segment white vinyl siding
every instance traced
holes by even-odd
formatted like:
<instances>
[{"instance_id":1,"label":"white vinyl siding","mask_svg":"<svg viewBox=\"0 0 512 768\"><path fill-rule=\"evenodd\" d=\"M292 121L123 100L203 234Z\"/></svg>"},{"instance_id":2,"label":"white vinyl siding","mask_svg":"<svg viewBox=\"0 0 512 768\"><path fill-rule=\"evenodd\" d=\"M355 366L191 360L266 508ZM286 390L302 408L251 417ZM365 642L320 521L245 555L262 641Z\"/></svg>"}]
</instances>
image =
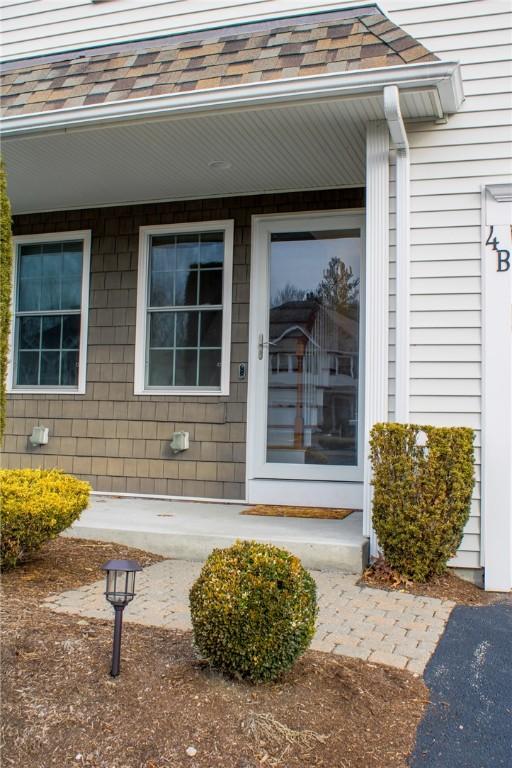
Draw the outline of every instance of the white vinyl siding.
<instances>
[{"instance_id":1,"label":"white vinyl siding","mask_svg":"<svg viewBox=\"0 0 512 768\"><path fill-rule=\"evenodd\" d=\"M398 0L381 4L394 21L440 57L461 62L466 99L460 111L444 124L417 124L408 126L411 155L411 310L410 419L419 423L469 426L475 429L476 482L470 518L454 566L476 568L481 565L480 484L481 406L481 232L480 191L483 184L509 180L511 171L511 85L510 6L508 2L473 1L416 3ZM392 347L390 367L390 419L394 409L394 351ZM390 343L394 342L395 316L390 312ZM390 289L394 292L394 268L391 264ZM394 243L394 216L392 212L390 241ZM391 191L394 196L394 173L391 169Z\"/></svg>"}]
</instances>

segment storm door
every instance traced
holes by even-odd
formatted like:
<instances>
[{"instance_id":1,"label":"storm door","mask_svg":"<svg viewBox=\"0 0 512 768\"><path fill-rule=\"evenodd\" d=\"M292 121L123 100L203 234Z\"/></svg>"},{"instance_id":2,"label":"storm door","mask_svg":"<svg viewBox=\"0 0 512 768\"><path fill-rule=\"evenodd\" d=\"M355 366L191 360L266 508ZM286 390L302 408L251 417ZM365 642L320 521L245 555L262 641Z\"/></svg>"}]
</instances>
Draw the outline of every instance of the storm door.
<instances>
[{"instance_id":1,"label":"storm door","mask_svg":"<svg viewBox=\"0 0 512 768\"><path fill-rule=\"evenodd\" d=\"M361 479L362 376L363 216L339 214L303 215L286 218L263 217L255 221L251 295L251 391L249 413L249 474L254 478L272 478L284 480L356 481Z\"/></svg>"}]
</instances>

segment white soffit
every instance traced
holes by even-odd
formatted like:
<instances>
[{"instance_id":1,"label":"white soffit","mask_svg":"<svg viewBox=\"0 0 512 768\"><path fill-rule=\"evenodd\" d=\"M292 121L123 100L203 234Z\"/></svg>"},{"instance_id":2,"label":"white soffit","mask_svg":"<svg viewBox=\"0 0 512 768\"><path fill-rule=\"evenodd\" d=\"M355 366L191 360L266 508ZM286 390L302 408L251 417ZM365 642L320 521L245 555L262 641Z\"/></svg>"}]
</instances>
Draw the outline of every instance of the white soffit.
<instances>
[{"instance_id":1,"label":"white soffit","mask_svg":"<svg viewBox=\"0 0 512 768\"><path fill-rule=\"evenodd\" d=\"M8 174L9 191L14 214L119 204L292 190L365 185L365 138L367 121L384 119L381 94L341 98L316 102L223 111L83 126L4 136L3 152ZM441 115L436 88L401 93L401 106L405 119L434 119ZM228 168L211 168L211 161L227 162Z\"/></svg>"}]
</instances>

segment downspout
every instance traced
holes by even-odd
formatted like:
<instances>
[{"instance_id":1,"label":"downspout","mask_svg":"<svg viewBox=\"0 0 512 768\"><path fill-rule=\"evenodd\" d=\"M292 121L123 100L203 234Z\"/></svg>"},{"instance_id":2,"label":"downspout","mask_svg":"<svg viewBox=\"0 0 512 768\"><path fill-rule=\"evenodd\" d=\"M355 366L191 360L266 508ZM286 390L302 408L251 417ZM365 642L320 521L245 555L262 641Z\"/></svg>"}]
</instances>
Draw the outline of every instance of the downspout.
<instances>
[{"instance_id":1,"label":"downspout","mask_svg":"<svg viewBox=\"0 0 512 768\"><path fill-rule=\"evenodd\" d=\"M390 136L396 150L396 289L395 374L395 418L397 422L407 423L409 419L409 326L410 304L410 167L409 144L401 112L399 90L397 86L391 85L383 88L384 102L384 112L388 125Z\"/></svg>"}]
</instances>

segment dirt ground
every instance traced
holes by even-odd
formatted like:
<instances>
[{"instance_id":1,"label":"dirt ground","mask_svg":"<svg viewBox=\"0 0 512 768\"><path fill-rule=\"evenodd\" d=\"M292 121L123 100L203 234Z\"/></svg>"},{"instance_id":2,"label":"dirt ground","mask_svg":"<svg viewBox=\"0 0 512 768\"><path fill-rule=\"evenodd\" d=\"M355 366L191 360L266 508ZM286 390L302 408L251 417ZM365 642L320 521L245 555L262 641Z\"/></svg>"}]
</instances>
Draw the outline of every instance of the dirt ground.
<instances>
[{"instance_id":1,"label":"dirt ground","mask_svg":"<svg viewBox=\"0 0 512 768\"><path fill-rule=\"evenodd\" d=\"M121 676L114 680L109 675L113 623L54 613L40 605L42 599L52 593L75 587L100 578L99 566L111 557L132 556L146 565L161 558L124 547L61 538L47 546L33 562L3 575L3 653L2 676L3 766L30 768L183 768L317 768L405 768L419 722L427 702L427 691L421 679L405 672L352 659L308 652L280 683L257 687L229 680L205 667L194 653L191 634L128 624L124 629Z\"/></svg>"},{"instance_id":2,"label":"dirt ground","mask_svg":"<svg viewBox=\"0 0 512 768\"><path fill-rule=\"evenodd\" d=\"M387 565L383 559L380 558L364 572L360 583L371 587L403 592L446 600L452 600L458 604L469 605L484 605L505 599L502 593L487 592L470 582L460 578L449 570L444 574L432 578L428 583L416 583L402 580L397 572Z\"/></svg>"}]
</instances>

